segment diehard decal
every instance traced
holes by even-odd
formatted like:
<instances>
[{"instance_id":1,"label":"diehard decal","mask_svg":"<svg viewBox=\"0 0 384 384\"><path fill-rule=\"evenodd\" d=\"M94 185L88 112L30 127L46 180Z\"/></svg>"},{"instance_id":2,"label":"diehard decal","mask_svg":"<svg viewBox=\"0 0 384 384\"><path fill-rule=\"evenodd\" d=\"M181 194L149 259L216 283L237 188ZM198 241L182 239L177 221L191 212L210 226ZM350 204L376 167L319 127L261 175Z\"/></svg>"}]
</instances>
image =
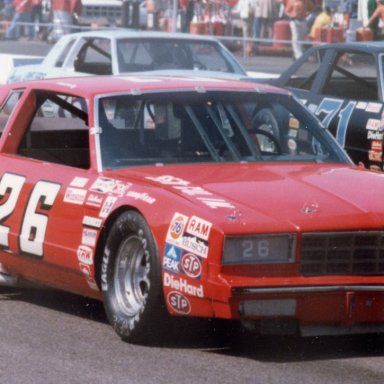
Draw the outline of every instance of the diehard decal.
<instances>
[{"instance_id":1,"label":"diehard decal","mask_svg":"<svg viewBox=\"0 0 384 384\"><path fill-rule=\"evenodd\" d=\"M165 271L163 278L163 283L164 287L170 287L170 288L188 295L197 297L204 298L204 290L203 285L196 286L189 283L186 279L172 275L166 272Z\"/></svg>"}]
</instances>

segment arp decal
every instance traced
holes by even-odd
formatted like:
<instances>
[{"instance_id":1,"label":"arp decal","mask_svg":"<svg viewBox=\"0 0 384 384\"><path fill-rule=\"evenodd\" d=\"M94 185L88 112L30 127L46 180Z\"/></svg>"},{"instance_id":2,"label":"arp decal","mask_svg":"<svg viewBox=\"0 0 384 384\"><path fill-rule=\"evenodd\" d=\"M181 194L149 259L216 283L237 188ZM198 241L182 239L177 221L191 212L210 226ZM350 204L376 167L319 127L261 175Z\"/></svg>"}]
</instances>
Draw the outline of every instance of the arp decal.
<instances>
[{"instance_id":1,"label":"arp decal","mask_svg":"<svg viewBox=\"0 0 384 384\"><path fill-rule=\"evenodd\" d=\"M61 187L60 184L47 181L38 181L34 186L27 202L24 214L21 221L21 228L19 234L19 247L21 253L29 254L39 257L43 257L43 245L48 224L48 218L47 214L53 205ZM5 173L2 177L0 183L0 246L8 249L9 243L9 234L10 228L5 224L7 220L14 212L23 187L27 178L20 175Z\"/></svg>"}]
</instances>

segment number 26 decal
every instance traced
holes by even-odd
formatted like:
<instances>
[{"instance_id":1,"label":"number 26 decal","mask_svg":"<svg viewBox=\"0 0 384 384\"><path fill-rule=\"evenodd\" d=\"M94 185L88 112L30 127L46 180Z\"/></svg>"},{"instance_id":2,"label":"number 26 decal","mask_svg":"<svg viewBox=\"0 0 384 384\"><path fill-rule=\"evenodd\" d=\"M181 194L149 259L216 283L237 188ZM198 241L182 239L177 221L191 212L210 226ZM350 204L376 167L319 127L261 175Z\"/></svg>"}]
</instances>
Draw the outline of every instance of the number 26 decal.
<instances>
[{"instance_id":1,"label":"number 26 decal","mask_svg":"<svg viewBox=\"0 0 384 384\"><path fill-rule=\"evenodd\" d=\"M21 252L40 257L43 257L43 247L48 221L48 216L41 211L48 211L53 205L61 186L58 184L46 181L38 181L33 188L28 200L22 220L19 238L19 246ZM15 209L23 186L25 184L26 178L20 175L5 173L0 181L0 246L4 248L9 248L9 235L10 229L6 224L7 219L11 216Z\"/></svg>"}]
</instances>

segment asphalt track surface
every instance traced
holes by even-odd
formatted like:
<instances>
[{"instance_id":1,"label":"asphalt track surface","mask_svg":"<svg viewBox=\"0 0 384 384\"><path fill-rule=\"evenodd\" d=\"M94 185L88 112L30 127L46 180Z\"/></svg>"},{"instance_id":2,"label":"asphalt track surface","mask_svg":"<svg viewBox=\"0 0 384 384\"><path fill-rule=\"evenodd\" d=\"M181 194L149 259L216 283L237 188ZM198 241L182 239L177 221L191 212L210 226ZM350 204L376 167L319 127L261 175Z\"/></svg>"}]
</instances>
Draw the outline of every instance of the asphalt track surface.
<instances>
[{"instance_id":1,"label":"asphalt track surface","mask_svg":"<svg viewBox=\"0 0 384 384\"><path fill-rule=\"evenodd\" d=\"M294 337L259 337L247 335L239 335L224 339L216 332L212 322L186 320L172 321L161 343L155 341L147 346L130 345L121 341L107 322L101 303L67 293L48 290L20 290L0 287L0 384L78 384L124 384L200 383L241 384L384 384L384 337L375 335L369 336L349 336L310 338L303 339ZM289 58L273 57L252 57L246 64L247 69L262 71L269 70L278 72L291 62ZM50 47L40 43L18 43L0 42L0 53L25 53L43 55Z\"/></svg>"}]
</instances>

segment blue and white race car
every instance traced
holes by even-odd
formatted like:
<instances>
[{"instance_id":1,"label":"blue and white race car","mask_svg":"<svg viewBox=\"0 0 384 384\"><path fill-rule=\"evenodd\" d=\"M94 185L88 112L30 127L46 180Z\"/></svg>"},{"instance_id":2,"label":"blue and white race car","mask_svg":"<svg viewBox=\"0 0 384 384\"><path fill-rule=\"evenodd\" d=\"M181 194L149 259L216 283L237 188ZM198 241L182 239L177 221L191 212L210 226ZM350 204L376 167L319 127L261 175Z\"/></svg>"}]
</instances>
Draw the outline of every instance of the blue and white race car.
<instances>
[{"instance_id":1,"label":"blue and white race car","mask_svg":"<svg viewBox=\"0 0 384 384\"><path fill-rule=\"evenodd\" d=\"M283 72L277 79L269 80L272 84L289 89L295 93L313 113L317 116L336 138L340 145L344 147L354 162L375 170L384 170L383 155L383 136L384 132L383 113L384 91L384 42L357 42L320 45L307 50L304 55ZM273 127L273 122L267 120L265 122Z\"/></svg>"}]
</instances>

